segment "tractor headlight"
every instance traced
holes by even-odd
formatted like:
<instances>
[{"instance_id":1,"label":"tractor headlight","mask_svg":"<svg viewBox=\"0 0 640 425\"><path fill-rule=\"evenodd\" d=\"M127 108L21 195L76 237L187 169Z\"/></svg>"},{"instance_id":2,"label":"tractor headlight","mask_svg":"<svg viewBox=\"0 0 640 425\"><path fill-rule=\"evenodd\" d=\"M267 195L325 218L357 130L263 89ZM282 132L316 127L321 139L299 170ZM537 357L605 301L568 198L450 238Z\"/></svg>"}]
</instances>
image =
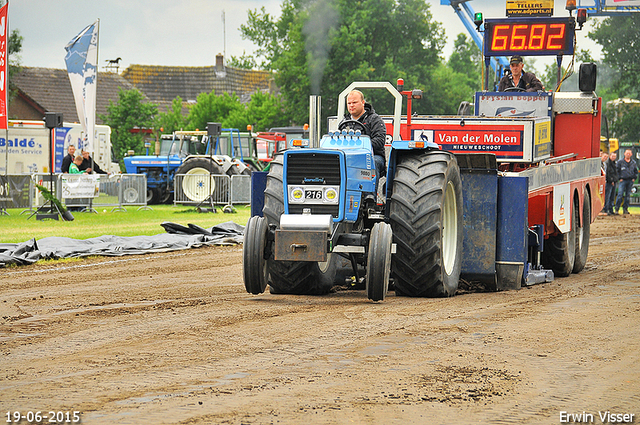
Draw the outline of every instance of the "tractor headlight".
<instances>
[{"instance_id":1,"label":"tractor headlight","mask_svg":"<svg viewBox=\"0 0 640 425\"><path fill-rule=\"evenodd\" d=\"M290 198L291 202L304 202L305 198L305 194L303 189L299 187L293 187L290 192Z\"/></svg>"},{"instance_id":2,"label":"tractor headlight","mask_svg":"<svg viewBox=\"0 0 640 425\"><path fill-rule=\"evenodd\" d=\"M334 203L338 203L338 192L336 188L332 187L324 188L324 192L323 197L325 201L325 202Z\"/></svg>"}]
</instances>

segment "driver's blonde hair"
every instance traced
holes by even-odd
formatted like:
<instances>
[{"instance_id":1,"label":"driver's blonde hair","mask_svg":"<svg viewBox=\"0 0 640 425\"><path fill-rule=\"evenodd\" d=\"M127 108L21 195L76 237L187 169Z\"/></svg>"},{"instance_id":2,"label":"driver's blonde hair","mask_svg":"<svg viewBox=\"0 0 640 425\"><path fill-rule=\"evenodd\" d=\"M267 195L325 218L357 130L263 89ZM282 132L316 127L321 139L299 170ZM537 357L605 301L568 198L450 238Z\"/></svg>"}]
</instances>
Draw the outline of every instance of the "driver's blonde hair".
<instances>
[{"instance_id":1,"label":"driver's blonde hair","mask_svg":"<svg viewBox=\"0 0 640 425\"><path fill-rule=\"evenodd\" d=\"M360 90L354 89L355 90L351 90L349 94L358 94L361 101L363 101L365 100L364 95Z\"/></svg>"}]
</instances>

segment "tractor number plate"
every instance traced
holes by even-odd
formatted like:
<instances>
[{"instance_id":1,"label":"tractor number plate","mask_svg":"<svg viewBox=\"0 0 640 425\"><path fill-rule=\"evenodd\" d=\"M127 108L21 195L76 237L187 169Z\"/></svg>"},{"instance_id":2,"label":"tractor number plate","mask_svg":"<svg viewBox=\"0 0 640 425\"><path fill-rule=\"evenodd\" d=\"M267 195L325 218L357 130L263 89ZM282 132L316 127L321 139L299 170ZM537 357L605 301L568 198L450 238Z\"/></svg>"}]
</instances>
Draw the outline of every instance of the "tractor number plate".
<instances>
[{"instance_id":1,"label":"tractor number plate","mask_svg":"<svg viewBox=\"0 0 640 425\"><path fill-rule=\"evenodd\" d=\"M278 261L314 261L323 262L327 260L327 232L321 231L306 231L284 230L277 230L275 233L275 240L274 259Z\"/></svg>"},{"instance_id":2,"label":"tractor number plate","mask_svg":"<svg viewBox=\"0 0 640 425\"><path fill-rule=\"evenodd\" d=\"M307 190L309 189L305 190L305 199L314 200L322 200L322 190Z\"/></svg>"}]
</instances>

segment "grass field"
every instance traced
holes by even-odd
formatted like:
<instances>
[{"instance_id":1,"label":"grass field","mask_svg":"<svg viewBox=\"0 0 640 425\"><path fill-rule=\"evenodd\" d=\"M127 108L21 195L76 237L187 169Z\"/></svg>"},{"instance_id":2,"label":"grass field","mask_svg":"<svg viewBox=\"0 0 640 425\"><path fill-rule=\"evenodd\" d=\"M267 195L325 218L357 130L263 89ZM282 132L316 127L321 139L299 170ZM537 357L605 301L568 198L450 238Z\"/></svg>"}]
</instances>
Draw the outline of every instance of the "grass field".
<instances>
[{"instance_id":1,"label":"grass field","mask_svg":"<svg viewBox=\"0 0 640 425\"><path fill-rule=\"evenodd\" d=\"M206 228L225 222L231 221L245 226L250 216L250 207L243 205L235 205L236 213L225 214L219 207L217 213L198 213L195 208L191 207L167 205L153 205L151 210L137 210L137 207L128 207L126 212L111 212L111 208L94 213L73 212L74 221L51 220L37 220L35 215L29 218L30 213L19 214L23 209L8 209L9 215L0 215L0 243L13 243L26 241L33 238L40 239L52 236L62 236L77 239L85 239L105 235L127 236L150 235L165 233L165 229L159 225L166 221L186 225L190 223Z\"/></svg>"},{"instance_id":2,"label":"grass field","mask_svg":"<svg viewBox=\"0 0 640 425\"><path fill-rule=\"evenodd\" d=\"M230 220L245 226L250 216L250 205L236 205L236 213L224 214L219 207L218 213L198 213L194 207L166 205L154 205L151 210L138 210L134 207L129 207L126 212L111 212L111 209L101 210L97 213L87 213L73 212L74 220L69 222L52 220L37 221L35 215L29 219L30 212L20 215L21 209L12 209L8 210L9 215L0 215L0 243L10 243L23 242L33 238L40 239L51 236L62 236L78 239L85 239L105 235L127 236L152 235L166 232L159 224L167 221L185 225L191 223L207 228ZM630 209L631 214L640 214L640 207L633 205Z\"/></svg>"}]
</instances>

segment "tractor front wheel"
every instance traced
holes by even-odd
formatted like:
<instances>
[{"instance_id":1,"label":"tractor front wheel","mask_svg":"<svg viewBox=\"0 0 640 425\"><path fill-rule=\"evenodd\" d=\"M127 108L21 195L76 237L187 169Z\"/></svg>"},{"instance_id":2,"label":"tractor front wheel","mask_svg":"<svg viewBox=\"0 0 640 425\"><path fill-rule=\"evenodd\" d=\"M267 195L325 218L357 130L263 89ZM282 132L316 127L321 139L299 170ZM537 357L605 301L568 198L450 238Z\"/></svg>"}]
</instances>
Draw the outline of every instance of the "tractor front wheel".
<instances>
[{"instance_id":1,"label":"tractor front wheel","mask_svg":"<svg viewBox=\"0 0 640 425\"><path fill-rule=\"evenodd\" d=\"M370 237L367 263L366 284L367 297L373 301L383 301L387 294L390 275L391 263L391 257L393 234L390 224L380 222L375 224L372 229Z\"/></svg>"},{"instance_id":2,"label":"tractor front wheel","mask_svg":"<svg viewBox=\"0 0 640 425\"><path fill-rule=\"evenodd\" d=\"M243 246L243 275L245 288L249 293L257 295L265 291L268 281L268 272L266 258L268 227L267 221L264 217L254 216L249 219L245 231Z\"/></svg>"}]
</instances>

